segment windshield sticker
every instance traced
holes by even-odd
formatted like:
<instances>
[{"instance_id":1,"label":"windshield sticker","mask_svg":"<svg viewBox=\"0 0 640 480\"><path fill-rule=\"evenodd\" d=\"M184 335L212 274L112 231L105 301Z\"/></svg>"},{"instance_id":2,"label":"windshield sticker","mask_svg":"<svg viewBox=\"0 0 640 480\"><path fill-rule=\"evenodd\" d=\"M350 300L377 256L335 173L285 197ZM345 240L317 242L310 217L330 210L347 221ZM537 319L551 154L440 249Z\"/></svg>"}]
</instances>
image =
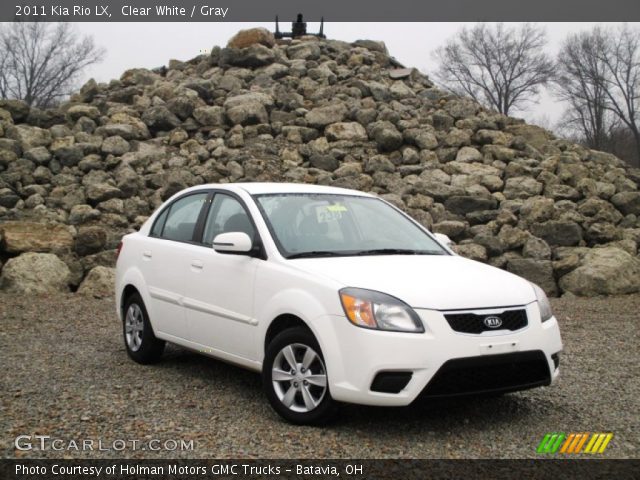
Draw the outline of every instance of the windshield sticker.
<instances>
[{"instance_id":1,"label":"windshield sticker","mask_svg":"<svg viewBox=\"0 0 640 480\"><path fill-rule=\"evenodd\" d=\"M347 209L344 205L340 204L334 204L326 206L326 209L332 212L345 212L348 210Z\"/></svg>"},{"instance_id":2,"label":"windshield sticker","mask_svg":"<svg viewBox=\"0 0 640 480\"><path fill-rule=\"evenodd\" d=\"M343 212L347 211L347 208L341 205L329 205L327 206L316 207L316 217L318 223L328 223L334 221L341 220Z\"/></svg>"}]
</instances>

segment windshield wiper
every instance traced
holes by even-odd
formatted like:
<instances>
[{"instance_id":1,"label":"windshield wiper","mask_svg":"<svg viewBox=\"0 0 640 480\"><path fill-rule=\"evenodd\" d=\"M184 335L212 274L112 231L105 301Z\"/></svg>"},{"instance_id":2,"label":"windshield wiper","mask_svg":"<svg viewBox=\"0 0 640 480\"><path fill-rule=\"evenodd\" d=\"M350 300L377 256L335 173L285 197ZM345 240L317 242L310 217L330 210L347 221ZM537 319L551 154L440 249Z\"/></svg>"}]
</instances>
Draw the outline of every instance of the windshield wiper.
<instances>
[{"instance_id":1,"label":"windshield wiper","mask_svg":"<svg viewBox=\"0 0 640 480\"><path fill-rule=\"evenodd\" d=\"M326 251L322 250L318 251L309 251L296 253L286 256L287 259L323 257L335 257L381 255L444 255L444 252L429 250L419 250L392 248L383 248L379 249L374 249L355 251Z\"/></svg>"},{"instance_id":2,"label":"windshield wiper","mask_svg":"<svg viewBox=\"0 0 640 480\"><path fill-rule=\"evenodd\" d=\"M388 248L383 248L379 249L373 249L359 251L352 254L358 256L375 255L442 255L444 252L429 250L416 250L410 249Z\"/></svg>"},{"instance_id":3,"label":"windshield wiper","mask_svg":"<svg viewBox=\"0 0 640 480\"><path fill-rule=\"evenodd\" d=\"M288 259L304 258L321 257L331 257L344 256L345 254L344 252L328 251L305 251L307 252L302 252L291 254L285 257Z\"/></svg>"}]
</instances>

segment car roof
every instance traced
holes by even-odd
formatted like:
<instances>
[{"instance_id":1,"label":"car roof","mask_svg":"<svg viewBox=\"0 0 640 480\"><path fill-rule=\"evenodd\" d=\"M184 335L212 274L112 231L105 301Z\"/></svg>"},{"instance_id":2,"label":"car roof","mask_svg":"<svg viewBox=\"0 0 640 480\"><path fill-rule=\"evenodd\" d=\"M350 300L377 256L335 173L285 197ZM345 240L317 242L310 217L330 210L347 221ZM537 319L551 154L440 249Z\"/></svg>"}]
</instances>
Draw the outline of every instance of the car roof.
<instances>
[{"instance_id":1,"label":"car roof","mask_svg":"<svg viewBox=\"0 0 640 480\"><path fill-rule=\"evenodd\" d=\"M243 190L252 195L284 193L304 193L327 194L337 194L363 196L371 197L373 195L355 190L320 185L293 183L277 183L261 182L253 183L245 182L243 183L209 184L194 187L193 190L213 188L234 191Z\"/></svg>"}]
</instances>

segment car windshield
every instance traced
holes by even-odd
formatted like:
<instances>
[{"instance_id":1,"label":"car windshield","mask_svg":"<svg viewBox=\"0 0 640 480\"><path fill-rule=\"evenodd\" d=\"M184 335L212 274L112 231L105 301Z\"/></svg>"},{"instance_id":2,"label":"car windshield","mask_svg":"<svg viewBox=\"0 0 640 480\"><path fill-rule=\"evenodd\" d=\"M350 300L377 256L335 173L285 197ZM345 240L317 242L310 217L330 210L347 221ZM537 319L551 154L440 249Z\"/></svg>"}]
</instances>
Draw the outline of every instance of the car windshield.
<instances>
[{"instance_id":1,"label":"car windshield","mask_svg":"<svg viewBox=\"0 0 640 480\"><path fill-rule=\"evenodd\" d=\"M320 194L289 193L255 195L256 201L282 255L291 258L373 255L444 255L448 253L421 228L405 216L381 200L371 197L354 196L337 194Z\"/></svg>"}]
</instances>

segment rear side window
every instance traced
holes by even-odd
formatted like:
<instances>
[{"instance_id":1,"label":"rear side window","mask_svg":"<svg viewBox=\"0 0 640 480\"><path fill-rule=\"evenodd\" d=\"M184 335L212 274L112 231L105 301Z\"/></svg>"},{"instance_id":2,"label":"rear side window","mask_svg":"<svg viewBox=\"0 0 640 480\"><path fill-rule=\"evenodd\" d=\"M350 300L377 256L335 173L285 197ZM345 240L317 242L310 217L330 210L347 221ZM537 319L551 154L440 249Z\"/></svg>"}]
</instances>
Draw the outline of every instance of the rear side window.
<instances>
[{"instance_id":1,"label":"rear side window","mask_svg":"<svg viewBox=\"0 0 640 480\"><path fill-rule=\"evenodd\" d=\"M154 224L151 232L151 236L156 237L161 237L163 228L166 220L167 215L170 209L171 208L165 208L165 210L159 215Z\"/></svg>"},{"instance_id":2,"label":"rear side window","mask_svg":"<svg viewBox=\"0 0 640 480\"><path fill-rule=\"evenodd\" d=\"M187 242L192 241L198 217L207 197L207 192L203 192L183 197L177 200L166 210L160 216L156 222L152 231L152 235L162 238L170 240Z\"/></svg>"}]
</instances>

